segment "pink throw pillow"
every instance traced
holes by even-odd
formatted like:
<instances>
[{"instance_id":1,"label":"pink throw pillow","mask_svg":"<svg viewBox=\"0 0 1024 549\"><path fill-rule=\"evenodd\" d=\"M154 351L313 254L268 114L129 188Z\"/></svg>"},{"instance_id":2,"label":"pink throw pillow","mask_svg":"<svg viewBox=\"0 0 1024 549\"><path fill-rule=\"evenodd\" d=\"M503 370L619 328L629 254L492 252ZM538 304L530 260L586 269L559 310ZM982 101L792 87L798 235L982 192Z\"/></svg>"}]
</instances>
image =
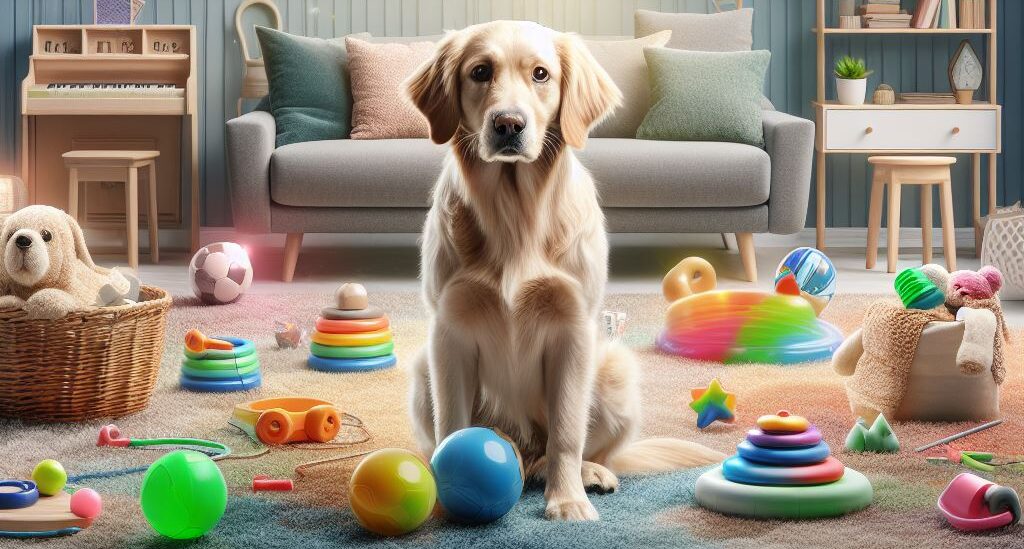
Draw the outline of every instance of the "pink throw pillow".
<instances>
[{"instance_id":1,"label":"pink throw pillow","mask_svg":"<svg viewBox=\"0 0 1024 549\"><path fill-rule=\"evenodd\" d=\"M351 139L362 139L428 138L429 134L428 122L404 95L402 84L420 65L428 60L434 51L435 45L430 42L392 43L372 43L347 36L346 43L353 101Z\"/></svg>"}]
</instances>

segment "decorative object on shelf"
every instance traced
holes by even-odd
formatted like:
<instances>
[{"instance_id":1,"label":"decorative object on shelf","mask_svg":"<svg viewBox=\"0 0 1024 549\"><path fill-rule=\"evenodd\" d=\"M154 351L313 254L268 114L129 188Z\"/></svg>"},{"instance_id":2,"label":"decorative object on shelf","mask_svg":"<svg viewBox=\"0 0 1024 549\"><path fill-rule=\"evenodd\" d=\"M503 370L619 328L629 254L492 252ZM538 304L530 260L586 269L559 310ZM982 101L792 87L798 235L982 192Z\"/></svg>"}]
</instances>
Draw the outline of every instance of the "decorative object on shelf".
<instances>
[{"instance_id":1,"label":"decorative object on shelf","mask_svg":"<svg viewBox=\"0 0 1024 549\"><path fill-rule=\"evenodd\" d=\"M268 0L246 0L240 4L235 13L235 27L237 38L241 47L244 67L243 81L236 107L236 114L240 117L243 99L259 99L269 95L269 86L264 61L262 56L253 57L250 53L248 38L243 25L243 13L253 6L266 8L272 16L272 28L276 30L282 30L282 18L279 10L275 4ZM260 54L258 48L255 53Z\"/></svg>"},{"instance_id":2,"label":"decorative object on shelf","mask_svg":"<svg viewBox=\"0 0 1024 549\"><path fill-rule=\"evenodd\" d=\"M980 60L974 50L969 41L965 39L961 42L959 47L950 61L948 68L948 75L951 89L955 93L957 104L969 104L973 102L974 92L980 87L984 74L984 70Z\"/></svg>"},{"instance_id":3,"label":"decorative object on shelf","mask_svg":"<svg viewBox=\"0 0 1024 549\"><path fill-rule=\"evenodd\" d=\"M895 103L895 93L892 87L887 84L882 83L877 87L873 93L872 100L872 104L883 105L891 105Z\"/></svg>"},{"instance_id":4,"label":"decorative object on shelf","mask_svg":"<svg viewBox=\"0 0 1024 549\"><path fill-rule=\"evenodd\" d=\"M838 13L841 18L845 16L856 16L856 8L857 0L839 0L838 7Z\"/></svg>"},{"instance_id":5,"label":"decorative object on shelf","mask_svg":"<svg viewBox=\"0 0 1024 549\"><path fill-rule=\"evenodd\" d=\"M135 19L138 15L145 3L144 0L94 0L94 23L100 25L127 25L134 24Z\"/></svg>"},{"instance_id":6,"label":"decorative object on shelf","mask_svg":"<svg viewBox=\"0 0 1024 549\"><path fill-rule=\"evenodd\" d=\"M835 63L834 72L836 79L837 96L840 103L846 105L860 105L864 103L866 91L867 76L872 73L866 67L863 59L856 59L848 55L840 58Z\"/></svg>"},{"instance_id":7,"label":"decorative object on shelf","mask_svg":"<svg viewBox=\"0 0 1024 549\"><path fill-rule=\"evenodd\" d=\"M839 16L839 28L846 29L858 29L862 28L861 21L861 16L852 15L848 16Z\"/></svg>"},{"instance_id":8,"label":"decorative object on shelf","mask_svg":"<svg viewBox=\"0 0 1024 549\"><path fill-rule=\"evenodd\" d=\"M949 104L956 104L956 99L953 93L919 92L901 92L898 96L898 102L908 104L924 104L928 105Z\"/></svg>"},{"instance_id":9,"label":"decorative object on shelf","mask_svg":"<svg viewBox=\"0 0 1024 549\"><path fill-rule=\"evenodd\" d=\"M19 177L12 175L0 175L0 223L7 216L16 211L28 205L28 192L26 184Z\"/></svg>"},{"instance_id":10,"label":"decorative object on shelf","mask_svg":"<svg viewBox=\"0 0 1024 549\"><path fill-rule=\"evenodd\" d=\"M1024 300L1024 210L1019 202L1012 206L1000 209L986 217L981 256L981 265L993 265L1003 274L1004 283L1000 293L1000 300Z\"/></svg>"},{"instance_id":11,"label":"decorative object on shelf","mask_svg":"<svg viewBox=\"0 0 1024 549\"><path fill-rule=\"evenodd\" d=\"M712 0L715 8L715 12L719 12L733 10L739 10L743 8L743 0Z\"/></svg>"}]
</instances>

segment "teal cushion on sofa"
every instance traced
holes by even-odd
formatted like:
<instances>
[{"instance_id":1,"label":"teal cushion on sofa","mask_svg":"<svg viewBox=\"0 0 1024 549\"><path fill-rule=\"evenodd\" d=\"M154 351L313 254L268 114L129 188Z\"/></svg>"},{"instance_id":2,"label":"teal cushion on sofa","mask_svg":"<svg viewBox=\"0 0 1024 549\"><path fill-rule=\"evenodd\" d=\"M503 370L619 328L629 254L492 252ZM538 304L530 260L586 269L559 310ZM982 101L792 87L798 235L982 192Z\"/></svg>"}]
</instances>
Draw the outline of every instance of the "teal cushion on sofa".
<instances>
[{"instance_id":1,"label":"teal cushion on sofa","mask_svg":"<svg viewBox=\"0 0 1024 549\"><path fill-rule=\"evenodd\" d=\"M351 130L351 111L352 103L344 38L326 40L297 36L257 25L256 32L260 43L270 89L270 110L276 121L276 146L309 141L348 138Z\"/></svg>"},{"instance_id":2,"label":"teal cushion on sofa","mask_svg":"<svg viewBox=\"0 0 1024 549\"><path fill-rule=\"evenodd\" d=\"M645 47L651 90L651 107L637 131L637 138L657 140L710 141L734 142L760 146L764 144L761 111L762 90L766 71L770 60L770 52L765 50L728 52L704 52Z\"/></svg>"}]
</instances>

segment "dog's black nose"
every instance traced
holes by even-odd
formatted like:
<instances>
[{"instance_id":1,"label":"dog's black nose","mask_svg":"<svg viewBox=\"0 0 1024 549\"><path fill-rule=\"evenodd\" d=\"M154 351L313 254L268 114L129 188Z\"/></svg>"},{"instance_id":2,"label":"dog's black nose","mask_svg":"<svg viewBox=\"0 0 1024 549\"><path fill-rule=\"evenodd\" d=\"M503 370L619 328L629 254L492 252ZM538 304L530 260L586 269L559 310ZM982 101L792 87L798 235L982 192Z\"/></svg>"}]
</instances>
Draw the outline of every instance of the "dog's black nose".
<instances>
[{"instance_id":1,"label":"dog's black nose","mask_svg":"<svg viewBox=\"0 0 1024 549\"><path fill-rule=\"evenodd\" d=\"M29 248L32 244L32 240L28 237L24 235L19 235L15 240L16 246L21 249L25 249Z\"/></svg>"},{"instance_id":2,"label":"dog's black nose","mask_svg":"<svg viewBox=\"0 0 1024 549\"><path fill-rule=\"evenodd\" d=\"M504 111L496 114L493 123L495 129L498 135L509 137L517 135L523 132L526 122L525 117L522 113L515 111Z\"/></svg>"}]
</instances>

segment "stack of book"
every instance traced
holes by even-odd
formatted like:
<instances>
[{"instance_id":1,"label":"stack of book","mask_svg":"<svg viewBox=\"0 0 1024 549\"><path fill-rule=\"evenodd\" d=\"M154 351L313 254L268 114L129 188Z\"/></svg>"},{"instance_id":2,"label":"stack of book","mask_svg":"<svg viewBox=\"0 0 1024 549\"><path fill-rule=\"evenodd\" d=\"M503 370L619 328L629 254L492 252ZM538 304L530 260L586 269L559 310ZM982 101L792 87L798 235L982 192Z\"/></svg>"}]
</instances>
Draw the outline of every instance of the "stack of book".
<instances>
[{"instance_id":1,"label":"stack of book","mask_svg":"<svg viewBox=\"0 0 1024 549\"><path fill-rule=\"evenodd\" d=\"M956 16L959 28L970 29L977 29L986 28L987 24L985 20L985 0L959 0L958 9Z\"/></svg>"},{"instance_id":2,"label":"stack of book","mask_svg":"<svg viewBox=\"0 0 1024 549\"><path fill-rule=\"evenodd\" d=\"M909 104L935 104L956 103L955 96L951 93L913 92L898 93L898 102Z\"/></svg>"},{"instance_id":3,"label":"stack of book","mask_svg":"<svg viewBox=\"0 0 1024 549\"><path fill-rule=\"evenodd\" d=\"M900 4L899 0L870 0L859 7L859 10L862 17L864 27L869 28L909 28L912 16L900 9Z\"/></svg>"},{"instance_id":4,"label":"stack of book","mask_svg":"<svg viewBox=\"0 0 1024 549\"><path fill-rule=\"evenodd\" d=\"M912 27L925 29L929 28L948 29L962 28L958 25L958 17L957 0L918 0L911 23ZM984 11L984 0L975 0L981 6L982 16ZM960 11L964 8L965 0L960 0ZM961 27L965 28L977 28L975 27Z\"/></svg>"}]
</instances>

